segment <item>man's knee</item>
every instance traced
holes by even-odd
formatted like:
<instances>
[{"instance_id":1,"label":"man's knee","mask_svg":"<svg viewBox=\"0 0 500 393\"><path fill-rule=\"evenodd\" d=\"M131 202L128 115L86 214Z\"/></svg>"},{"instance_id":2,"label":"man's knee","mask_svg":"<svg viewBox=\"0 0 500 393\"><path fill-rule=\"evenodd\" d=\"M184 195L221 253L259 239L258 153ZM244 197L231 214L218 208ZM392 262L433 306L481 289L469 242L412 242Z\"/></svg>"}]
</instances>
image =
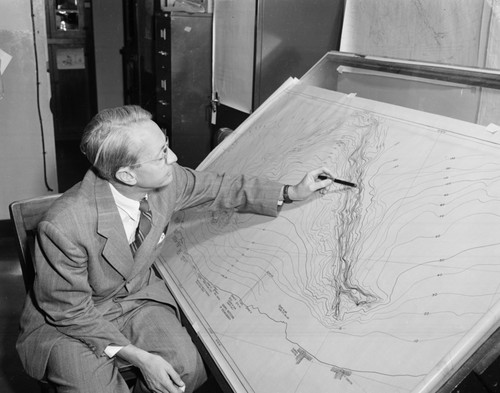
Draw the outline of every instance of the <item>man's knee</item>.
<instances>
[{"instance_id":1,"label":"man's knee","mask_svg":"<svg viewBox=\"0 0 500 393\"><path fill-rule=\"evenodd\" d=\"M114 364L114 360L106 357L98 357L85 345L77 340L68 338L59 340L52 349L47 366L46 378L51 383L55 385L58 393L66 393L77 392L81 393L110 392L129 392L126 382L122 378Z\"/></svg>"},{"instance_id":2,"label":"man's knee","mask_svg":"<svg viewBox=\"0 0 500 393\"><path fill-rule=\"evenodd\" d=\"M185 360L183 366L183 370L180 374L181 378L186 385L186 392L191 392L199 387L207 380L207 376L205 368L203 362L199 353L195 346L191 342L191 345L186 347L185 356Z\"/></svg>"},{"instance_id":3,"label":"man's knee","mask_svg":"<svg viewBox=\"0 0 500 393\"><path fill-rule=\"evenodd\" d=\"M202 384L207 378L204 366L200 355L191 338L186 330L181 324L176 315L170 307L159 303L151 303L142 307L127 323L122 332L138 347L161 356L170 363L186 384L186 392L191 392Z\"/></svg>"}]
</instances>

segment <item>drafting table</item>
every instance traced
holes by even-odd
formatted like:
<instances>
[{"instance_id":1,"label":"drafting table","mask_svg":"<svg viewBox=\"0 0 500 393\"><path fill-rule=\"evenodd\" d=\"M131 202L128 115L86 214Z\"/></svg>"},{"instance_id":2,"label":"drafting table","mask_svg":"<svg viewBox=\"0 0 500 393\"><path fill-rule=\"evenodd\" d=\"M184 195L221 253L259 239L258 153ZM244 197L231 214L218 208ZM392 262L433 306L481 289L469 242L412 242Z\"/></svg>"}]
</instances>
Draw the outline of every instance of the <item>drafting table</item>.
<instances>
[{"instance_id":1,"label":"drafting table","mask_svg":"<svg viewBox=\"0 0 500 393\"><path fill-rule=\"evenodd\" d=\"M299 81L289 80L200 164L201 169L267 176L287 184L297 184L306 171L325 164L341 177L358 183L358 189L339 188L324 197L284 206L278 218L224 212L201 214L190 210L174 216L158 268L184 312L190 327L225 391L261 393L326 391L331 392L443 392L451 390L469 371L485 366L498 355L498 330L500 318L500 267L497 260L500 250L496 232L500 221L500 187L498 153L500 145L499 118L481 109L498 100L499 72L366 57L330 51Z\"/></svg>"}]
</instances>

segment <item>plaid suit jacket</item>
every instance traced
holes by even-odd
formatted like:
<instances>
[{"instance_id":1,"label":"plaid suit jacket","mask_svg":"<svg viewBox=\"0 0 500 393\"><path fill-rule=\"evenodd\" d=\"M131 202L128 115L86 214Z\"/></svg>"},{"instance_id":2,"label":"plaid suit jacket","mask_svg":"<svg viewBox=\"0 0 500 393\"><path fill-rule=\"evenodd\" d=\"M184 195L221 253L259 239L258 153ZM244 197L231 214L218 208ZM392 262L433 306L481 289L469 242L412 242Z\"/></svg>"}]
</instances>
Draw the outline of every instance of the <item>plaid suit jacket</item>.
<instances>
[{"instance_id":1,"label":"plaid suit jacket","mask_svg":"<svg viewBox=\"0 0 500 393\"><path fill-rule=\"evenodd\" d=\"M27 373L37 379L43 378L52 345L63 335L74 337L84 343L98 356L104 356L104 350L109 344L125 346L132 342L134 337L125 337L111 321L111 314L116 318L116 303L125 304L129 310L135 301L152 300L176 307L175 302L164 282L155 275L152 266L161 251L163 235L174 212L192 207L209 210L235 208L240 211L274 216L278 214L277 202L282 184L257 177L224 175L194 171L174 164L174 176L171 184L148 194L148 199L153 216L152 229L134 257L130 250L122 223L108 183L89 170L82 181L63 194L54 204L39 225L35 255L36 274L33 289L27 296L20 323L21 330L17 343L17 350Z\"/></svg>"}]
</instances>

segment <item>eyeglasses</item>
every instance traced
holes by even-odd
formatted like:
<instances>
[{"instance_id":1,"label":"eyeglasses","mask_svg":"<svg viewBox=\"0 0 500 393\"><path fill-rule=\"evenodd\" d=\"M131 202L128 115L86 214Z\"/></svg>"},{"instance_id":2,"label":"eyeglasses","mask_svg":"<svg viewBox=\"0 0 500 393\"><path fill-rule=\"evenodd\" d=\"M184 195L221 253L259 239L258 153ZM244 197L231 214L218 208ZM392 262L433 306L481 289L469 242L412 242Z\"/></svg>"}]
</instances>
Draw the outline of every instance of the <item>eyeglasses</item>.
<instances>
[{"instance_id":1,"label":"eyeglasses","mask_svg":"<svg viewBox=\"0 0 500 393\"><path fill-rule=\"evenodd\" d=\"M163 148L161 154L161 156L162 157L144 161L130 165L128 166L130 167L134 167L148 163L159 162L163 161L167 158L169 149L169 141L168 137L166 137L166 141Z\"/></svg>"}]
</instances>

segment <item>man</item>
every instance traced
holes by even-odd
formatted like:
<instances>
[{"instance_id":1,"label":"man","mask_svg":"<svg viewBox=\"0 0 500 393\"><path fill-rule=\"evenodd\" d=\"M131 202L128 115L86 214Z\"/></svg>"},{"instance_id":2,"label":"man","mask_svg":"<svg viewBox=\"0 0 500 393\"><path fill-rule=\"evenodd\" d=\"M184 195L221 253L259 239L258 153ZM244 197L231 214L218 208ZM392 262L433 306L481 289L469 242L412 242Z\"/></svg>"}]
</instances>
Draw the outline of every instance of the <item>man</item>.
<instances>
[{"instance_id":1,"label":"man","mask_svg":"<svg viewBox=\"0 0 500 393\"><path fill-rule=\"evenodd\" d=\"M192 170L179 166L164 134L152 120L150 113L136 106L126 106L102 111L94 117L84 131L81 148L92 165L82 181L69 190L55 202L39 225L35 254L36 275L32 294L28 296L21 319L21 332L17 346L24 367L31 376L38 379L45 378L56 386L58 392L77 392L100 393L129 391L116 366L121 360L139 367L144 380L136 386L136 391L170 392L192 392L206 380L206 374L199 354L177 317L177 306L165 284L156 274L152 266L160 252L170 218L174 212L191 207L214 210L230 208L274 216L278 214L280 201L303 200L317 191L324 192L331 184L331 180L318 180L320 174L332 175L325 167L309 172L299 184L290 186L256 177L222 175Z\"/></svg>"}]
</instances>

